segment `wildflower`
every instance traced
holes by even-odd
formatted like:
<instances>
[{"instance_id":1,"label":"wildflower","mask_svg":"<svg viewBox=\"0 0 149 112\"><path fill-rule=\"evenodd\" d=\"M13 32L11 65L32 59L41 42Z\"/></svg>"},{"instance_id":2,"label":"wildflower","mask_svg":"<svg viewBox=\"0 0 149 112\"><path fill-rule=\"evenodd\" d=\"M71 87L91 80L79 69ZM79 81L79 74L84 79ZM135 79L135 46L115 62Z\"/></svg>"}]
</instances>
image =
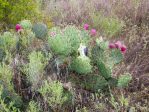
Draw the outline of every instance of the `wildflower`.
<instances>
[{"instance_id":1,"label":"wildflower","mask_svg":"<svg viewBox=\"0 0 149 112\"><path fill-rule=\"evenodd\" d=\"M115 44L115 45L117 49L121 49L122 43L119 41L118 40Z\"/></svg>"},{"instance_id":2,"label":"wildflower","mask_svg":"<svg viewBox=\"0 0 149 112\"><path fill-rule=\"evenodd\" d=\"M121 50L122 53L126 53L127 48L126 47L125 45L122 45L120 50Z\"/></svg>"},{"instance_id":3,"label":"wildflower","mask_svg":"<svg viewBox=\"0 0 149 112\"><path fill-rule=\"evenodd\" d=\"M114 43L110 43L109 46L110 49L112 49L116 48L116 45Z\"/></svg>"},{"instance_id":4,"label":"wildflower","mask_svg":"<svg viewBox=\"0 0 149 112\"><path fill-rule=\"evenodd\" d=\"M89 25L88 24L84 24L84 30L89 30Z\"/></svg>"},{"instance_id":5,"label":"wildflower","mask_svg":"<svg viewBox=\"0 0 149 112\"><path fill-rule=\"evenodd\" d=\"M22 26L19 24L17 24L15 28L17 32L18 31L22 29Z\"/></svg>"},{"instance_id":6,"label":"wildflower","mask_svg":"<svg viewBox=\"0 0 149 112\"><path fill-rule=\"evenodd\" d=\"M97 32L96 33L96 29L92 29L90 33L92 35L90 36L95 36Z\"/></svg>"},{"instance_id":7,"label":"wildflower","mask_svg":"<svg viewBox=\"0 0 149 112\"><path fill-rule=\"evenodd\" d=\"M57 34L54 32L50 32L50 36L53 37Z\"/></svg>"}]
</instances>

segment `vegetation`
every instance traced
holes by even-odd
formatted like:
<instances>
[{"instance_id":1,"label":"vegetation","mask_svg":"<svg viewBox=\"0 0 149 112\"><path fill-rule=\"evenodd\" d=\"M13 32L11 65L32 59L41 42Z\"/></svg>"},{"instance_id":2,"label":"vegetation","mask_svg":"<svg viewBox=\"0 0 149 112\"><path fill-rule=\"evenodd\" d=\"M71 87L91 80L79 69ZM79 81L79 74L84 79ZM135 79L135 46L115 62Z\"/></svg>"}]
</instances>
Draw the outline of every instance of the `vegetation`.
<instances>
[{"instance_id":1,"label":"vegetation","mask_svg":"<svg viewBox=\"0 0 149 112\"><path fill-rule=\"evenodd\" d=\"M148 16L149 18L148 9L149 4L148 4L147 0L120 0L115 0L115 2L111 0L106 1L100 0L73 0L67 1L63 0L59 1L51 0L21 0L17 1L0 0L0 30L1 28L0 37L0 112L66 112L132 112L146 112L149 110L148 103L148 83L149 79L148 75L149 71L148 62L148 52L149 47L148 42L149 37Z\"/></svg>"},{"instance_id":2,"label":"vegetation","mask_svg":"<svg viewBox=\"0 0 149 112\"><path fill-rule=\"evenodd\" d=\"M11 0L12 1L4 0L5 1L1 0L0 3L0 13L1 11L0 17L0 21L5 23L8 24L14 24L19 23L17 22L23 19L33 19L33 17L37 17L37 20L40 13L38 7L38 2L35 0L23 0L19 1Z\"/></svg>"}]
</instances>

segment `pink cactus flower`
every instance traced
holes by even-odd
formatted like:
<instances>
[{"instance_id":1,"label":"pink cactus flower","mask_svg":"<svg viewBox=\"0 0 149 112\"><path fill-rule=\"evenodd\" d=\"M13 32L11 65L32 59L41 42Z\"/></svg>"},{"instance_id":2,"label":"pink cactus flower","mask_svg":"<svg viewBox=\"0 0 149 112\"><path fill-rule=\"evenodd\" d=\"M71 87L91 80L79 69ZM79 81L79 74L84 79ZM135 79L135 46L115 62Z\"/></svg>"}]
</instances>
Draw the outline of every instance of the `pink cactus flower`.
<instances>
[{"instance_id":1,"label":"pink cactus flower","mask_svg":"<svg viewBox=\"0 0 149 112\"><path fill-rule=\"evenodd\" d=\"M120 51L121 49L121 51L123 54L126 53L127 47L124 45L122 45Z\"/></svg>"},{"instance_id":2,"label":"pink cactus flower","mask_svg":"<svg viewBox=\"0 0 149 112\"><path fill-rule=\"evenodd\" d=\"M84 30L89 30L89 25L88 24L84 24Z\"/></svg>"},{"instance_id":3,"label":"pink cactus flower","mask_svg":"<svg viewBox=\"0 0 149 112\"><path fill-rule=\"evenodd\" d=\"M111 49L117 48L116 47L114 43L110 43L109 46L110 50Z\"/></svg>"},{"instance_id":4,"label":"pink cactus flower","mask_svg":"<svg viewBox=\"0 0 149 112\"><path fill-rule=\"evenodd\" d=\"M115 45L117 49L121 49L122 43L119 41L118 40L115 44Z\"/></svg>"},{"instance_id":5,"label":"pink cactus flower","mask_svg":"<svg viewBox=\"0 0 149 112\"><path fill-rule=\"evenodd\" d=\"M21 34L22 32L23 34L23 29L18 29L18 31L17 32Z\"/></svg>"},{"instance_id":6,"label":"pink cactus flower","mask_svg":"<svg viewBox=\"0 0 149 112\"><path fill-rule=\"evenodd\" d=\"M50 36L53 37L56 35L56 32L50 32Z\"/></svg>"},{"instance_id":7,"label":"pink cactus flower","mask_svg":"<svg viewBox=\"0 0 149 112\"><path fill-rule=\"evenodd\" d=\"M17 32L18 31L22 29L22 26L19 24L17 24L15 28Z\"/></svg>"},{"instance_id":8,"label":"pink cactus flower","mask_svg":"<svg viewBox=\"0 0 149 112\"><path fill-rule=\"evenodd\" d=\"M96 33L96 29L92 29L90 33L92 37L93 36L96 36L97 32Z\"/></svg>"}]
</instances>

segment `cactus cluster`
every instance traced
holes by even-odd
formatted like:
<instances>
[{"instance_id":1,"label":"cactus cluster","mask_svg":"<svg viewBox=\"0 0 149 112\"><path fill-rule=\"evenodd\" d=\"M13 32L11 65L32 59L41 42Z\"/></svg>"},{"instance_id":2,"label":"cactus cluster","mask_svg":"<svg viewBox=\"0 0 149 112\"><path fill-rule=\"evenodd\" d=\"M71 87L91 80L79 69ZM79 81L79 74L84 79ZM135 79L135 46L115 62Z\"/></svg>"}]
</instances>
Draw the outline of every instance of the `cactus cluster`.
<instances>
[{"instance_id":1,"label":"cactus cluster","mask_svg":"<svg viewBox=\"0 0 149 112\"><path fill-rule=\"evenodd\" d=\"M123 55L121 51L118 49L110 49L109 50L108 45L107 43L103 41L104 42L100 42L95 45L92 50L92 58L94 63L98 68L100 75L106 79L104 80L107 80L109 84L109 85L114 86L120 87L124 87L129 83L131 79L132 78L127 75L124 75L118 79L113 78L112 75L113 72L112 71L115 65L119 64L123 59Z\"/></svg>"},{"instance_id":2,"label":"cactus cluster","mask_svg":"<svg viewBox=\"0 0 149 112\"><path fill-rule=\"evenodd\" d=\"M76 58L72 61L71 66L72 70L73 70L80 74L87 74L92 72L92 67L90 63L90 59L88 57L84 56L80 56Z\"/></svg>"},{"instance_id":3,"label":"cactus cluster","mask_svg":"<svg viewBox=\"0 0 149 112\"><path fill-rule=\"evenodd\" d=\"M108 41L104 41L101 36L100 39L96 39L96 44L92 46L89 44L91 36L96 36L97 34L96 30L94 29L93 29L89 32L88 33L89 25L85 24L83 32L74 26L68 26L62 30L59 28L55 28L51 29L50 35L48 39L48 42L51 49L56 56L59 57L63 56L64 57L71 57L68 65L69 65L70 70L73 71L78 74L78 79L80 75L81 76L83 77L84 81L79 81L83 84L80 85L85 85L82 87L92 90L104 88L107 85L118 87L127 85L130 81L132 77L125 77L125 75L122 77L118 78L118 79L112 76L113 70L115 66L116 65L122 62L124 53L122 51L119 47L122 48L117 42L113 45L115 45L115 49L111 48ZM90 75L95 73L95 68L98 75ZM83 82L86 80L91 82L89 83ZM89 79L87 78L90 77Z\"/></svg>"},{"instance_id":4,"label":"cactus cluster","mask_svg":"<svg viewBox=\"0 0 149 112\"><path fill-rule=\"evenodd\" d=\"M32 31L34 32L36 37L42 40L46 39L48 31L48 29L46 25L42 23L38 23L34 25L33 26Z\"/></svg>"},{"instance_id":5,"label":"cactus cluster","mask_svg":"<svg viewBox=\"0 0 149 112\"><path fill-rule=\"evenodd\" d=\"M77 52L77 48L78 49L81 42L85 43L88 42L89 36L88 37L87 33L84 32L83 34L82 31L77 28L74 26L68 26L62 30L59 28L52 28L50 31L50 35L48 39L48 42L51 49L56 55L62 55L66 56L70 55L75 52Z\"/></svg>"}]
</instances>

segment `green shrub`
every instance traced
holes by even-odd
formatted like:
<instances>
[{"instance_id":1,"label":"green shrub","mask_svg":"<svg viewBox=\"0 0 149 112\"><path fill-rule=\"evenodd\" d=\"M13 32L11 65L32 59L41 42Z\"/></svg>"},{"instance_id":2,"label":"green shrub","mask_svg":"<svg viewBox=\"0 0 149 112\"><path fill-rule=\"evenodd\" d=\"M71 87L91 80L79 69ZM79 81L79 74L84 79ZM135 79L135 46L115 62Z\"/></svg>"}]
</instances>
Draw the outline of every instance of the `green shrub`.
<instances>
[{"instance_id":1,"label":"green shrub","mask_svg":"<svg viewBox=\"0 0 149 112\"><path fill-rule=\"evenodd\" d=\"M5 85L6 89L7 87L9 91L10 89L12 92L13 88L11 81L13 77L13 75L12 71L9 66L3 63L0 65L0 83L1 81L3 85Z\"/></svg>"},{"instance_id":2,"label":"green shrub","mask_svg":"<svg viewBox=\"0 0 149 112\"><path fill-rule=\"evenodd\" d=\"M29 51L32 51L32 49L30 48L33 44L33 42L35 38L35 34L30 30L23 30L18 36L17 34L16 47L17 52L21 53L20 54L24 52L25 52L25 55L29 53Z\"/></svg>"},{"instance_id":3,"label":"green shrub","mask_svg":"<svg viewBox=\"0 0 149 112\"><path fill-rule=\"evenodd\" d=\"M8 109L12 109L19 108L22 106L22 102L21 97L18 96L15 92L14 87L12 82L13 74L11 69L7 64L6 66L3 62L0 66L0 84L2 91L0 91L0 101L1 99L0 103L1 101L0 105L0 107L2 103L2 106L5 106L6 104L6 107L3 107L4 110L6 109L7 110L7 108L6 108L7 106L10 107L8 106L12 107Z\"/></svg>"},{"instance_id":4,"label":"green shrub","mask_svg":"<svg viewBox=\"0 0 149 112\"><path fill-rule=\"evenodd\" d=\"M12 48L15 48L16 42L16 36L9 32L4 32L3 35L0 35L0 48L4 50L5 51L11 51Z\"/></svg>"},{"instance_id":5,"label":"green shrub","mask_svg":"<svg viewBox=\"0 0 149 112\"><path fill-rule=\"evenodd\" d=\"M1 62L5 59L6 55L6 52L2 49L0 47L0 62Z\"/></svg>"},{"instance_id":6,"label":"green shrub","mask_svg":"<svg viewBox=\"0 0 149 112\"><path fill-rule=\"evenodd\" d=\"M108 84L108 82L104 79L105 78L97 74L93 75L95 74L90 74L86 76L84 81L83 82L84 88L86 88L88 90L94 91L95 92L99 92L97 91L102 90L106 88L107 88Z\"/></svg>"},{"instance_id":7,"label":"green shrub","mask_svg":"<svg viewBox=\"0 0 149 112\"><path fill-rule=\"evenodd\" d=\"M13 101L8 104L5 103L5 99L3 97L2 99L3 88L4 90L3 86L0 85L0 111L3 112L17 112L20 110L18 109L14 106L14 102ZM8 96L7 95L7 97L8 97Z\"/></svg>"},{"instance_id":8,"label":"green shrub","mask_svg":"<svg viewBox=\"0 0 149 112\"><path fill-rule=\"evenodd\" d=\"M69 96L69 93L67 93L64 91L62 83L55 81L50 82L46 81L45 81L43 85L39 90L39 91L42 95L45 101L48 102L49 106L52 107L53 110L60 109L62 108L63 104L67 102L67 104L69 100L70 100L68 96Z\"/></svg>"},{"instance_id":9,"label":"green shrub","mask_svg":"<svg viewBox=\"0 0 149 112\"><path fill-rule=\"evenodd\" d=\"M116 18L108 17L106 17L102 16L99 12L98 14L92 15L93 24L95 28L100 28L104 33L104 35L111 37L116 35L116 34L120 33L125 24L124 23L124 22Z\"/></svg>"},{"instance_id":10,"label":"green shrub","mask_svg":"<svg viewBox=\"0 0 149 112\"><path fill-rule=\"evenodd\" d=\"M42 78L43 76L44 70L46 63L46 62L45 58L41 52L38 52L34 51L30 53L28 57L29 61L29 62L28 64L24 66L24 71L27 76L28 81L32 84L32 88L34 91L37 87L38 89L38 84Z\"/></svg>"},{"instance_id":11,"label":"green shrub","mask_svg":"<svg viewBox=\"0 0 149 112\"><path fill-rule=\"evenodd\" d=\"M38 105L35 101L30 101L26 112L40 112L41 111Z\"/></svg>"},{"instance_id":12,"label":"green shrub","mask_svg":"<svg viewBox=\"0 0 149 112\"><path fill-rule=\"evenodd\" d=\"M11 1L5 0L0 0L0 22L5 22L7 24L14 24L19 23L17 22L23 19L29 19L33 20L35 17L38 18L40 14L39 11L38 6L38 2L35 0L18 0L20 1L12 0Z\"/></svg>"},{"instance_id":13,"label":"green shrub","mask_svg":"<svg viewBox=\"0 0 149 112\"><path fill-rule=\"evenodd\" d=\"M113 36L121 31L124 25L125 24L117 19L111 18L105 18L101 21L100 25L101 23L101 27L106 34L110 36Z\"/></svg>"}]
</instances>

